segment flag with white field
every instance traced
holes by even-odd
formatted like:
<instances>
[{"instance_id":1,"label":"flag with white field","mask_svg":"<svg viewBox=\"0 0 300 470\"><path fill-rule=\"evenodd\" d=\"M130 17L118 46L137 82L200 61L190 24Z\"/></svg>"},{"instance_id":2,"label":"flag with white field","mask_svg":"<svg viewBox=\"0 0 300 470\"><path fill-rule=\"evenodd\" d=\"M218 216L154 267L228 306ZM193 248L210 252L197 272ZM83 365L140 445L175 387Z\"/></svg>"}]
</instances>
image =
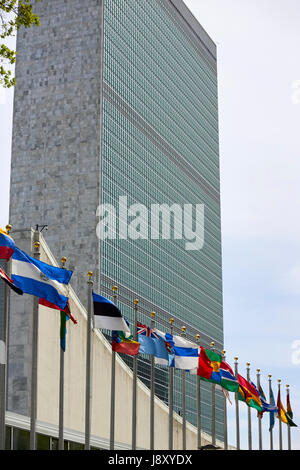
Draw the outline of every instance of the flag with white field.
<instances>
[{"instance_id":1,"label":"flag with white field","mask_svg":"<svg viewBox=\"0 0 300 470\"><path fill-rule=\"evenodd\" d=\"M44 299L49 302L64 310L67 304L68 298L68 290L67 286L72 275L72 271L49 265L28 255L28 254L16 247L12 256L12 271L11 278L15 287L19 288L25 293Z\"/></svg>"}]
</instances>

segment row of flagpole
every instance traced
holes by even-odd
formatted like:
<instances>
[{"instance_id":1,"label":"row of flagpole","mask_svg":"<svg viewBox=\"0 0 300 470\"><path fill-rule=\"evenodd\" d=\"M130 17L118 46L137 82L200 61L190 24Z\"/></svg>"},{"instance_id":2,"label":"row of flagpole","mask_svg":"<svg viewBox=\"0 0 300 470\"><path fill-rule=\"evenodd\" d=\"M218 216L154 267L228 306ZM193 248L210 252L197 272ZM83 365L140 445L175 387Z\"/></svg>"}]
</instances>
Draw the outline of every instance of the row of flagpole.
<instances>
[{"instance_id":1,"label":"row of flagpole","mask_svg":"<svg viewBox=\"0 0 300 470\"><path fill-rule=\"evenodd\" d=\"M87 329L86 346L86 384L85 407L85 450L90 449L91 424L91 371L92 357L91 350L92 346L91 337L94 321L92 303L93 273L89 270L87 283L88 289ZM32 352L30 428L30 449L36 450L37 389L38 327L38 312L39 298L34 296L33 303ZM64 352L61 347L60 362L59 399L59 450L64 450ZM6 363L1 364L0 399L0 449L5 449L6 370ZM115 445L115 390L116 352L112 350L111 375L111 400L110 423L110 449L113 450ZM137 356L134 356L133 361L132 425L132 449L135 450L137 445ZM149 446L152 451L155 447L154 439L155 431L155 416L154 412L155 394L155 370L154 355L151 360L150 397L150 441ZM173 450L174 381L174 367L169 367L169 449ZM186 372L183 368L181 372L182 386L182 449L186 451ZM197 376L197 446L201 448L201 383L200 376ZM211 403L212 407L211 426L212 444L216 447L216 405L215 401L216 385L212 383L212 392ZM7 346L7 309L8 291L5 283L5 294L3 314L3 342ZM236 407L236 448L240 450L240 432L238 391L235 395ZM33 257L38 260L40 256L40 235L37 229L33 237ZM224 393L224 448L228 449L227 426L227 401ZM137 341L138 305L138 300L134 299L134 340ZM248 406L248 448L252 449L251 411ZM259 449L262 449L261 417L258 416ZM279 418L279 448L282 449L282 422ZM112 286L114 304L117 304L117 286ZM288 449L291 450L291 430L288 424ZM155 327L155 313L151 311L151 328ZM270 449L273 450L273 431L270 427ZM235 358L235 376L238 377L238 358ZM257 387L260 388L260 370L257 369ZM247 362L247 380L250 380L250 364ZM173 328L174 318L169 320L171 334L173 334ZM181 336L186 337L186 327L181 327ZM271 401L271 378L269 374L269 392ZM62 268L65 268L66 258L61 258ZM216 351L212 341L210 345L212 352ZM200 335L196 335L196 342L199 343ZM223 360L225 360L225 351L222 351ZM280 380L277 386L280 392ZM7 226L8 232L11 227Z\"/></svg>"}]
</instances>

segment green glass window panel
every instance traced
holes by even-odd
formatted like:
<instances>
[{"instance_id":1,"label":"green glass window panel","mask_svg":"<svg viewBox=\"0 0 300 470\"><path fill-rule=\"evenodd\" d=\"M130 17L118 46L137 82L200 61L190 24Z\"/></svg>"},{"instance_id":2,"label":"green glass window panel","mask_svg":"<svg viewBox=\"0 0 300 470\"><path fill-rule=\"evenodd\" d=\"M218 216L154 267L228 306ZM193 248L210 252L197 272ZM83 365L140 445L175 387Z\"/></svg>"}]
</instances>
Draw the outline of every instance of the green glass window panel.
<instances>
[{"instance_id":1,"label":"green glass window panel","mask_svg":"<svg viewBox=\"0 0 300 470\"><path fill-rule=\"evenodd\" d=\"M69 450L84 450L84 444L73 442L70 441L69 444Z\"/></svg>"},{"instance_id":2,"label":"green glass window panel","mask_svg":"<svg viewBox=\"0 0 300 470\"><path fill-rule=\"evenodd\" d=\"M24 430L16 428L14 428L13 431L13 450L29 450L30 448L30 435L29 431Z\"/></svg>"},{"instance_id":3,"label":"green glass window panel","mask_svg":"<svg viewBox=\"0 0 300 470\"><path fill-rule=\"evenodd\" d=\"M6 426L5 444L5 449L7 450L11 450L11 432L12 428L10 426Z\"/></svg>"},{"instance_id":4,"label":"green glass window panel","mask_svg":"<svg viewBox=\"0 0 300 470\"><path fill-rule=\"evenodd\" d=\"M37 434L37 450L50 450L50 437L45 435Z\"/></svg>"}]
</instances>

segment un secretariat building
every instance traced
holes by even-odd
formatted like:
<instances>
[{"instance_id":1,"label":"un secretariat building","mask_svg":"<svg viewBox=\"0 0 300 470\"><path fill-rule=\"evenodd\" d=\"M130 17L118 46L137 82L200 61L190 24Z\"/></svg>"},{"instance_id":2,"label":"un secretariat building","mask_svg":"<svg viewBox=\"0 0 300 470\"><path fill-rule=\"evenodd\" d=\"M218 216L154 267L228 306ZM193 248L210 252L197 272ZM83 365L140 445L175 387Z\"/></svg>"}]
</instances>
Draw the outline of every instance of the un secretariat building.
<instances>
[{"instance_id":1,"label":"un secretariat building","mask_svg":"<svg viewBox=\"0 0 300 470\"><path fill-rule=\"evenodd\" d=\"M218 352L223 350L222 272L218 116L216 46L181 0L45 0L32 3L40 18L41 26L18 32L11 181L10 221L14 229L13 235L19 245L27 228L48 226L42 233L57 260L66 255L68 268L74 270L71 284L83 304L87 302L86 273L91 269L94 273L94 291L111 297L113 284L118 286L118 305L133 327L133 299L139 298L139 321L150 326L150 312L154 311L156 326L163 331L170 331L169 318L174 318L174 333L179 334L184 325L188 339L195 340L195 335L200 333L200 344L208 348L212 340ZM151 205L204 206L204 242L199 249L186 249L186 240L172 235L168 238L146 236L121 238L118 232L120 221L117 217L112 224L115 236L99 238L100 204L106 204L119 210L119 204L126 199L128 207L138 204L150 211ZM12 365L9 369L10 396L8 402L10 411L28 415L28 376ZM192 425L197 425L196 378L187 374L187 419ZM201 388L202 429L211 433L211 385L203 382ZM156 371L156 395L168 405L168 370L158 367ZM223 438L223 396L217 390L216 405L216 430L218 439ZM150 379L149 357L141 355L138 360L138 376L148 387ZM180 371L175 371L174 411L180 415L182 411ZM10 362L16 365L21 351L10 347ZM10 345L22 341L13 327L10 332ZM196 226L196 211L192 210L192 227ZM171 219L171 233L176 225L176 214ZM132 359L122 356L130 367Z\"/></svg>"}]
</instances>

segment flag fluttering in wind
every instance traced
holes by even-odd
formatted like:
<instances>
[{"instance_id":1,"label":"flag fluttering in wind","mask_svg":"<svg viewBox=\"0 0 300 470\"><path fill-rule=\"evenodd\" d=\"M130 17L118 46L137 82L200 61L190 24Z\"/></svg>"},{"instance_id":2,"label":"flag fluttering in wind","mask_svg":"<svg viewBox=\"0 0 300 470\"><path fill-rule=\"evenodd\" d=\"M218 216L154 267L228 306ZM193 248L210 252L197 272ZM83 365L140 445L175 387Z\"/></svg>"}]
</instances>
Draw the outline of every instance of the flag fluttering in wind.
<instances>
[{"instance_id":1,"label":"flag fluttering in wind","mask_svg":"<svg viewBox=\"0 0 300 470\"><path fill-rule=\"evenodd\" d=\"M14 251L15 247L15 243L8 233L8 232L0 228L0 259L5 259L3 260L9 261Z\"/></svg>"},{"instance_id":2,"label":"flag fluttering in wind","mask_svg":"<svg viewBox=\"0 0 300 470\"><path fill-rule=\"evenodd\" d=\"M154 330L138 322L137 325L138 340L140 344L139 354L147 354L152 355L158 358L165 359L167 362L168 360L169 353L166 347L165 342Z\"/></svg>"},{"instance_id":3,"label":"flag fluttering in wind","mask_svg":"<svg viewBox=\"0 0 300 470\"><path fill-rule=\"evenodd\" d=\"M238 374L239 391L238 392L238 399L244 402L250 407L255 408L258 412L262 412L263 409L262 406L261 400L258 392L254 386L243 377L242 376Z\"/></svg>"},{"instance_id":4,"label":"flag fluttering in wind","mask_svg":"<svg viewBox=\"0 0 300 470\"><path fill-rule=\"evenodd\" d=\"M258 416L262 418L264 412L268 412L272 413L277 412L277 407L278 406L267 403L265 395L261 386L261 385L257 388L255 384L251 381L252 386L253 386L259 395L262 407L262 412L258 412Z\"/></svg>"},{"instance_id":5,"label":"flag fluttering in wind","mask_svg":"<svg viewBox=\"0 0 300 470\"><path fill-rule=\"evenodd\" d=\"M187 370L194 369L198 366L199 352L199 347L194 343L181 336L175 336L171 334L162 332L156 329L154 330L160 338L162 338L165 343L166 348L168 352L168 359L159 358L155 357L155 363L159 365L165 366L174 367L178 369Z\"/></svg>"},{"instance_id":6,"label":"flag fluttering in wind","mask_svg":"<svg viewBox=\"0 0 300 470\"><path fill-rule=\"evenodd\" d=\"M66 347L66 337L67 331L66 324L69 319L70 319L76 324L77 322L71 314L70 306L68 301L66 308L65 307L64 311L60 311L60 342L61 348L65 353Z\"/></svg>"},{"instance_id":7,"label":"flag fluttering in wind","mask_svg":"<svg viewBox=\"0 0 300 470\"><path fill-rule=\"evenodd\" d=\"M45 263L30 256L15 246L15 248L12 257L12 273L11 278L15 286L22 290L24 293L36 296L49 302L55 305L61 309L65 309L68 300L67 293L67 287L73 272L65 269L52 266Z\"/></svg>"},{"instance_id":8,"label":"flag fluttering in wind","mask_svg":"<svg viewBox=\"0 0 300 470\"><path fill-rule=\"evenodd\" d=\"M92 294L93 298L94 312L94 324L95 328L104 329L115 331L122 331L126 333L130 333L130 330L118 307L110 300L100 295L93 292Z\"/></svg>"},{"instance_id":9,"label":"flag fluttering in wind","mask_svg":"<svg viewBox=\"0 0 300 470\"><path fill-rule=\"evenodd\" d=\"M289 389L287 391L287 409L286 413L287 417L291 420L293 420L293 413L290 402L290 398Z\"/></svg>"},{"instance_id":10,"label":"flag fluttering in wind","mask_svg":"<svg viewBox=\"0 0 300 470\"><path fill-rule=\"evenodd\" d=\"M118 353L135 356L139 353L140 343L133 340L131 335L126 334L125 335L123 331L112 331L112 350Z\"/></svg>"},{"instance_id":11,"label":"flag fluttering in wind","mask_svg":"<svg viewBox=\"0 0 300 470\"><path fill-rule=\"evenodd\" d=\"M270 412L270 422L269 431L270 431L274 428L275 422L275 412ZM276 406L275 404L275 400L272 388L270 388L270 405L272 406ZM276 412L278 412L277 407L276 408Z\"/></svg>"},{"instance_id":12,"label":"flag fluttering in wind","mask_svg":"<svg viewBox=\"0 0 300 470\"><path fill-rule=\"evenodd\" d=\"M46 307L57 310L59 310L67 314L67 315L71 320L74 324L75 324L79 323L77 321L72 314L71 311L69 304L69 300L64 310L61 309L56 305L44 299L39 299L39 304Z\"/></svg>"},{"instance_id":13,"label":"flag fluttering in wind","mask_svg":"<svg viewBox=\"0 0 300 470\"><path fill-rule=\"evenodd\" d=\"M12 279L10 279L6 273L0 268L0 278L15 292L19 295L23 295L23 291L17 287L15 285Z\"/></svg>"},{"instance_id":14,"label":"flag fluttering in wind","mask_svg":"<svg viewBox=\"0 0 300 470\"><path fill-rule=\"evenodd\" d=\"M283 422L288 425L292 427L297 427L297 425L295 424L290 416L290 413L286 412L281 401L280 390L278 392L277 400L277 404L278 412L277 417Z\"/></svg>"},{"instance_id":15,"label":"flag fluttering in wind","mask_svg":"<svg viewBox=\"0 0 300 470\"><path fill-rule=\"evenodd\" d=\"M222 360L222 356L214 351L201 347L198 365L197 369L191 370L191 375L196 374L200 376L202 380L205 380L219 385L226 390L234 392L237 392L239 388L239 384L230 366L226 362Z\"/></svg>"}]
</instances>

